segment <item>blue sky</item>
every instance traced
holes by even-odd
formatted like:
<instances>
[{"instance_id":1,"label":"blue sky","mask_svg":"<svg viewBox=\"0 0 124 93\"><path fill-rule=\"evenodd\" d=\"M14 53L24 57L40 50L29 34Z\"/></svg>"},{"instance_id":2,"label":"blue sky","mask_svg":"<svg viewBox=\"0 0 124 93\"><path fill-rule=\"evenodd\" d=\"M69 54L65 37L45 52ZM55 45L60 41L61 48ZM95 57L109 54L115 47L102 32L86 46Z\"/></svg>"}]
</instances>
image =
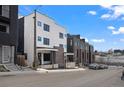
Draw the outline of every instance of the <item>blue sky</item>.
<instances>
[{"instance_id":1,"label":"blue sky","mask_svg":"<svg viewBox=\"0 0 124 93\"><path fill-rule=\"evenodd\" d=\"M75 5L76 6L71 5L67 6L65 5L61 6L57 5L56 6L52 5L51 6L43 5L38 8L38 11L43 13L53 18L58 23L66 28L69 33L74 34L80 34L81 36L82 37L87 39L90 44L94 45L95 50L103 51L107 51L109 49L124 49L124 6L117 6L101 5L103 6L95 5L81 5L83 6ZM33 12L34 9L38 7L39 6L35 6L31 5L33 6L19 6L19 15L25 16Z\"/></svg>"}]
</instances>

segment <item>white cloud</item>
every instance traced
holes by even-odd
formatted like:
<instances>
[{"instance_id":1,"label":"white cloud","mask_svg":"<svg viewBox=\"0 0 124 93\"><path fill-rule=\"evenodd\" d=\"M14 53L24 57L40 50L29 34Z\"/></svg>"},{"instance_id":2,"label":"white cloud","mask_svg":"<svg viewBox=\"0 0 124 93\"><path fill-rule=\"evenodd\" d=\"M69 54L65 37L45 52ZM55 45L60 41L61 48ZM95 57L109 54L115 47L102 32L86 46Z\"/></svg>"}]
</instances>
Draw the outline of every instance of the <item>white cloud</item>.
<instances>
[{"instance_id":1,"label":"white cloud","mask_svg":"<svg viewBox=\"0 0 124 93\"><path fill-rule=\"evenodd\" d=\"M118 34L120 34L120 32L118 31L112 31L112 33L113 35Z\"/></svg>"},{"instance_id":2,"label":"white cloud","mask_svg":"<svg viewBox=\"0 0 124 93\"><path fill-rule=\"evenodd\" d=\"M108 13L102 15L101 18L104 19L115 19L119 18L119 17L124 15L124 5L117 5L111 6L107 5L109 6L102 6L103 8L108 9Z\"/></svg>"},{"instance_id":3,"label":"white cloud","mask_svg":"<svg viewBox=\"0 0 124 93\"><path fill-rule=\"evenodd\" d=\"M101 5L101 7L109 9L111 9L112 5L110 5L104 4L106 5Z\"/></svg>"},{"instance_id":4,"label":"white cloud","mask_svg":"<svg viewBox=\"0 0 124 93\"><path fill-rule=\"evenodd\" d=\"M124 42L124 39L120 39L121 42Z\"/></svg>"},{"instance_id":5,"label":"white cloud","mask_svg":"<svg viewBox=\"0 0 124 93\"><path fill-rule=\"evenodd\" d=\"M112 30L112 34L115 35L120 34L124 34L124 27L120 27L116 32L114 29L110 29Z\"/></svg>"},{"instance_id":6,"label":"white cloud","mask_svg":"<svg viewBox=\"0 0 124 93\"><path fill-rule=\"evenodd\" d=\"M111 17L111 15L109 14L104 14L100 17L103 19L107 19Z\"/></svg>"},{"instance_id":7,"label":"white cloud","mask_svg":"<svg viewBox=\"0 0 124 93\"><path fill-rule=\"evenodd\" d=\"M107 28L111 30L114 30L116 28L112 26L108 26Z\"/></svg>"},{"instance_id":8,"label":"white cloud","mask_svg":"<svg viewBox=\"0 0 124 93\"><path fill-rule=\"evenodd\" d=\"M95 15L97 14L96 11L88 11L88 14Z\"/></svg>"},{"instance_id":9,"label":"white cloud","mask_svg":"<svg viewBox=\"0 0 124 93\"><path fill-rule=\"evenodd\" d=\"M88 38L85 38L85 41L88 42L89 41Z\"/></svg>"},{"instance_id":10,"label":"white cloud","mask_svg":"<svg viewBox=\"0 0 124 93\"><path fill-rule=\"evenodd\" d=\"M120 27L117 31L113 30L112 29L112 34L124 34L124 27Z\"/></svg>"},{"instance_id":11,"label":"white cloud","mask_svg":"<svg viewBox=\"0 0 124 93\"><path fill-rule=\"evenodd\" d=\"M92 39L91 41L95 43L102 43L106 41L103 39Z\"/></svg>"}]
</instances>

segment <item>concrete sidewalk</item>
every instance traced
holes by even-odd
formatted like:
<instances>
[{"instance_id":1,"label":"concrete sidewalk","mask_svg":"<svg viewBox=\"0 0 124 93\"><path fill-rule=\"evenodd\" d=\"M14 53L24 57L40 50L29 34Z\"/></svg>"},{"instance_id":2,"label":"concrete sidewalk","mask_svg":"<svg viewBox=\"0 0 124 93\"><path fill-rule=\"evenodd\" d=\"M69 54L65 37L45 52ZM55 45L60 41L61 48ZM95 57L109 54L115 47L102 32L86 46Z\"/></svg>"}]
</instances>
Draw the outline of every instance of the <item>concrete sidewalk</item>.
<instances>
[{"instance_id":1,"label":"concrete sidewalk","mask_svg":"<svg viewBox=\"0 0 124 93\"><path fill-rule=\"evenodd\" d=\"M48 70L40 68L36 70L39 72L41 71L42 73L44 71L48 73L59 72L70 72L79 71L83 71L87 69L81 68L69 69L60 69Z\"/></svg>"},{"instance_id":2,"label":"concrete sidewalk","mask_svg":"<svg viewBox=\"0 0 124 93\"><path fill-rule=\"evenodd\" d=\"M11 75L15 75L28 74L32 74L37 73L35 74L42 73L54 73L59 72L57 73L62 72L69 72L80 71L84 71L86 69L82 68L70 69L60 69L52 70L48 70L40 68L38 68L36 72L35 70L33 71L20 71L6 72L0 72L0 76L2 76L9 75L7 76Z\"/></svg>"}]
</instances>

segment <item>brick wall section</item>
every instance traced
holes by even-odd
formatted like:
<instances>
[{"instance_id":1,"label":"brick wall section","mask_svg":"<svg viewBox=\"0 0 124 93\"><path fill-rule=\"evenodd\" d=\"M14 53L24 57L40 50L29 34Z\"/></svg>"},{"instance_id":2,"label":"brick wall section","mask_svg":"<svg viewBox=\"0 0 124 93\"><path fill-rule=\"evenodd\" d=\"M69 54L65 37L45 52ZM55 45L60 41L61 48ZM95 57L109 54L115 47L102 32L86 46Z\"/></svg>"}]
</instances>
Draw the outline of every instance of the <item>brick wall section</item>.
<instances>
[{"instance_id":1,"label":"brick wall section","mask_svg":"<svg viewBox=\"0 0 124 93\"><path fill-rule=\"evenodd\" d=\"M60 69L61 68L64 68L65 65L64 60L64 49L60 47L54 47L55 49L59 49L58 50L55 54L55 64L59 64Z\"/></svg>"}]
</instances>

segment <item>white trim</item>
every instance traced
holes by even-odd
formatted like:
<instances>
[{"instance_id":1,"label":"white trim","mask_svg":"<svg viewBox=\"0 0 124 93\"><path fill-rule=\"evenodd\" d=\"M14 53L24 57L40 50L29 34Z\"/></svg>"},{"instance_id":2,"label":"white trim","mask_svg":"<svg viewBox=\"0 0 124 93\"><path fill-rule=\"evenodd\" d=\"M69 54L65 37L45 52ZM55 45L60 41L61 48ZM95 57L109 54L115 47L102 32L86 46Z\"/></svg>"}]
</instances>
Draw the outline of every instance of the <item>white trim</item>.
<instances>
[{"instance_id":1,"label":"white trim","mask_svg":"<svg viewBox=\"0 0 124 93\"><path fill-rule=\"evenodd\" d=\"M74 53L65 53L65 55L74 55Z\"/></svg>"},{"instance_id":2,"label":"white trim","mask_svg":"<svg viewBox=\"0 0 124 93\"><path fill-rule=\"evenodd\" d=\"M44 48L40 48L42 49L37 49L38 52L47 51L58 51L58 49L52 49Z\"/></svg>"}]
</instances>

